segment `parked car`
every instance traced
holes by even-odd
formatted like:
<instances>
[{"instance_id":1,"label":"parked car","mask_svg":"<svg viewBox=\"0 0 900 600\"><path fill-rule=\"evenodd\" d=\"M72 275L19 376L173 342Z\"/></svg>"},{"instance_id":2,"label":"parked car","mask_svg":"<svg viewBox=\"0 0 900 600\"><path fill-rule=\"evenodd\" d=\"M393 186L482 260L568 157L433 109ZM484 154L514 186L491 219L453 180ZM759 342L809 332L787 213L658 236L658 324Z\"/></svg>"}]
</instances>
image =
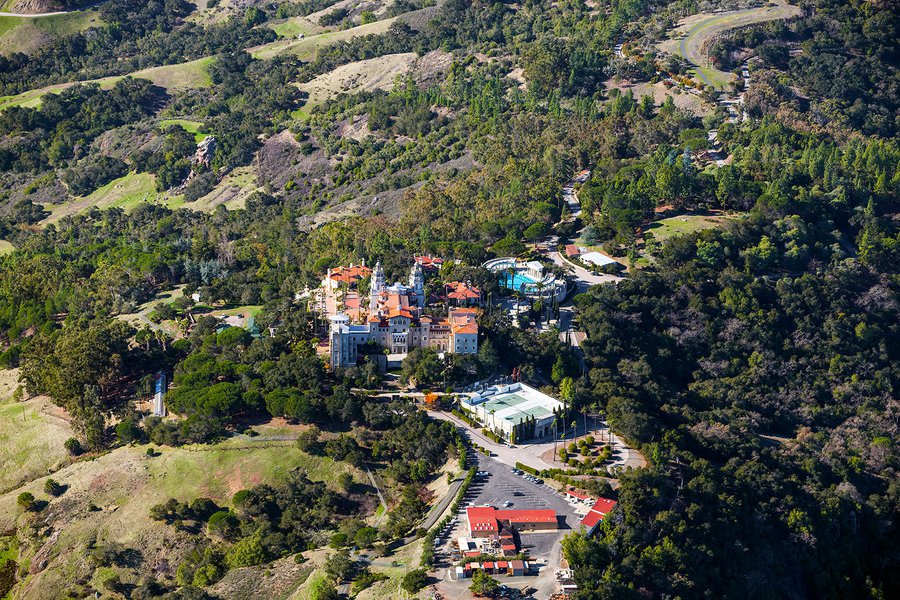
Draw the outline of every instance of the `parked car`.
<instances>
[{"instance_id":1,"label":"parked car","mask_svg":"<svg viewBox=\"0 0 900 600\"><path fill-rule=\"evenodd\" d=\"M510 501L505 501L503 504L504 507L509 507L513 505L514 504Z\"/></svg>"}]
</instances>

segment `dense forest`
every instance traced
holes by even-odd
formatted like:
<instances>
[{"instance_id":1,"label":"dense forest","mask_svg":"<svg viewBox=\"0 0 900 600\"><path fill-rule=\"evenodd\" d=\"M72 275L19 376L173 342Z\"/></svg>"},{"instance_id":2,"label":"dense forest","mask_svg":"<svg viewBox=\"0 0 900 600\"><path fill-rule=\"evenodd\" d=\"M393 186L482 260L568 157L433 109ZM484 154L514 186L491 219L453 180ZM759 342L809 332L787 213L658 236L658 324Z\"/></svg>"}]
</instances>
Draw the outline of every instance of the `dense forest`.
<instances>
[{"instance_id":1,"label":"dense forest","mask_svg":"<svg viewBox=\"0 0 900 600\"><path fill-rule=\"evenodd\" d=\"M801 597L890 597L896 593L897 454L893 445L898 379L898 319L897 258L868 246L872 227L897 206L889 195L860 190L848 194L849 205L807 200L800 184L777 205L761 197L749 220L722 230L679 239L661 248L659 273L644 273L616 287L596 288L580 299L590 376L582 398L599 405L618 428L653 455L654 468L623 478L619 493L623 518L605 522L599 541L571 540L566 552L584 569L582 582L606 581L591 598L649 594L691 596L703 590L720 590L730 597L752 597L774 586ZM766 143L779 143L802 164L806 141L770 125ZM807 186L823 185L812 176Z\"/></svg>"},{"instance_id":2,"label":"dense forest","mask_svg":"<svg viewBox=\"0 0 900 600\"><path fill-rule=\"evenodd\" d=\"M239 4L211 18L184 0L101 2L95 23L34 50L0 55L0 95L11 96L50 85L61 89L0 110L0 237L9 247L0 257L0 367L18 370L20 398L47 395L72 421L71 460L89 460L140 442L163 448L207 447L272 419L303 431L295 445L308 457L362 473L370 467L387 486L390 513L373 527L374 492L345 473L338 486L294 470L279 484L262 483L237 492L224 506L204 497L169 499L151 508L152 519L195 540L167 580L149 578L123 596L197 598L232 570L269 563L331 545L333 580L350 579L349 549L396 544L415 536L432 486L446 463L466 468L465 445L456 428L394 398L377 397L390 380L449 392L487 376L512 374L608 420L612 428L645 456L649 466L586 485L617 497L618 504L593 537L573 532L562 545L579 586L575 598L891 598L900 596L898 409L900 393L900 116L896 10L890 4L801 0L800 17L731 28L706 49L719 69L737 72L725 93L742 93L746 117L730 118L712 87L688 89L689 65L656 46L683 17L733 6L717 1L396 2L380 13L323 0ZM473 281L489 300L479 317L480 351L469 356L414 351L395 373L380 373L373 362L331 371L320 354L327 325L303 298L333 266L381 261L391 281L406 277L413 257L424 253L445 259L432 281ZM531 305L520 319L493 304L503 293L483 261L505 255L544 261L546 270L564 279L568 273L539 253L538 244L596 246L630 267L619 283L596 285L570 299L584 340L577 352L552 327L531 328L547 307ZM304 85L360 61L405 53L420 61L386 88L361 89L312 102ZM302 34L276 29L316 13L315 27L340 32L398 17L376 33L343 37L306 55L285 52L263 58L246 51L269 43L302 44ZM206 81L201 88L164 88L129 72L203 59ZM726 215L715 227L656 240L653 223L663 215ZM176 418L143 417L134 405L149 398L155 372L172 376L165 403ZM113 201L100 210L91 199L144 175L159 196ZM223 326L211 308L254 307L258 332ZM581 214L575 219L560 190L583 168L591 174L577 190ZM31 498L21 539L32 539L44 518ZM254 182L238 202L214 201L244 176ZM98 545L92 555L102 566L129 549ZM166 291L174 294L137 324L132 317ZM215 140L207 160L196 158L205 135ZM708 158L714 140L722 160Z\"/></svg>"}]
</instances>

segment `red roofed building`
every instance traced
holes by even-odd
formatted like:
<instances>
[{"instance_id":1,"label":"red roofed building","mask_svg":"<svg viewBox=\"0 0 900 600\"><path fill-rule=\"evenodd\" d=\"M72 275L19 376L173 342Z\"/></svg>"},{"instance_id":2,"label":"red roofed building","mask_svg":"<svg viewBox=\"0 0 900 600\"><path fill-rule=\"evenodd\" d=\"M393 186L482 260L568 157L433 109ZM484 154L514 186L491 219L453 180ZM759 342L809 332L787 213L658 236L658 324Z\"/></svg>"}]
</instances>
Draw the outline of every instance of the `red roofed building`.
<instances>
[{"instance_id":1,"label":"red roofed building","mask_svg":"<svg viewBox=\"0 0 900 600\"><path fill-rule=\"evenodd\" d=\"M352 266L348 267L338 267L329 269L326 277L322 283L323 287L329 286L334 289L338 288L342 283L351 288L355 288L359 280L372 274L372 270L364 265Z\"/></svg>"},{"instance_id":2,"label":"red roofed building","mask_svg":"<svg viewBox=\"0 0 900 600\"><path fill-rule=\"evenodd\" d=\"M480 289L472 285L471 282L457 282L445 283L444 290L448 302L456 306L476 306L481 304L482 296Z\"/></svg>"},{"instance_id":3,"label":"red roofed building","mask_svg":"<svg viewBox=\"0 0 900 600\"><path fill-rule=\"evenodd\" d=\"M600 498L585 516L580 523L588 535L592 535L600 523L612 508L616 505L616 501L603 498Z\"/></svg>"},{"instance_id":4,"label":"red roofed building","mask_svg":"<svg viewBox=\"0 0 900 600\"><path fill-rule=\"evenodd\" d=\"M580 256L581 252L577 245L571 244L567 244L564 249L566 256L570 258Z\"/></svg>"},{"instance_id":5,"label":"red roofed building","mask_svg":"<svg viewBox=\"0 0 900 600\"><path fill-rule=\"evenodd\" d=\"M592 508L592 511L598 512L604 516L612 510L612 509L617 503L616 501L604 498L598 498Z\"/></svg>"},{"instance_id":6,"label":"red roofed building","mask_svg":"<svg viewBox=\"0 0 900 600\"><path fill-rule=\"evenodd\" d=\"M444 261L441 258L428 256L416 256L414 259L417 264L424 270L429 271L436 271L440 269Z\"/></svg>"},{"instance_id":7,"label":"red roofed building","mask_svg":"<svg viewBox=\"0 0 900 600\"><path fill-rule=\"evenodd\" d=\"M416 262L410 273L410 285L397 284L386 286L383 268L377 263L371 273L370 295L368 315L364 320L358 296L354 296L353 306L330 316L331 326L329 334L330 362L332 368L343 368L357 364L362 348L372 343L384 349L397 360L415 348L431 348L441 353L474 354L478 352L478 330L476 309L463 307L451 309L446 317L424 315L425 295L422 267ZM347 278L346 269L337 269L337 278ZM329 270L329 282L335 281L336 274Z\"/></svg>"},{"instance_id":8,"label":"red roofed building","mask_svg":"<svg viewBox=\"0 0 900 600\"><path fill-rule=\"evenodd\" d=\"M581 491L574 488L568 488L566 491L566 495L574 499L579 500L587 500L591 497L586 493Z\"/></svg>"},{"instance_id":9,"label":"red roofed building","mask_svg":"<svg viewBox=\"0 0 900 600\"><path fill-rule=\"evenodd\" d=\"M469 507L466 511L469 524L470 536L475 537L488 537L494 535L499 535L501 528L513 528L518 531L556 531L558 527L558 520L554 511L545 509L537 510L500 510L490 507Z\"/></svg>"}]
</instances>

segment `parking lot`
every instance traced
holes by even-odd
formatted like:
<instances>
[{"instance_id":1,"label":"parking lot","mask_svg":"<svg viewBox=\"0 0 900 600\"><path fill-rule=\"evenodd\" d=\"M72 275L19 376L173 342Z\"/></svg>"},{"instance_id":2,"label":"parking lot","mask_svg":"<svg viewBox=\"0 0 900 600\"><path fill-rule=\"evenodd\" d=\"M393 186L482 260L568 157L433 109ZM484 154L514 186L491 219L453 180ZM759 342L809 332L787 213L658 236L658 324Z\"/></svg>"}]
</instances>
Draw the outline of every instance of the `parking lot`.
<instances>
[{"instance_id":1,"label":"parking lot","mask_svg":"<svg viewBox=\"0 0 900 600\"><path fill-rule=\"evenodd\" d=\"M470 504L476 506L490 505L499 509L552 509L559 517L559 530L554 532L524 533L520 535L521 549L529 555L529 562L541 570L538 576L518 577L495 576L498 580L512 588L523 589L531 588L529 596L536 599L547 598L558 589L555 574L562 559L560 543L563 537L577 527L580 520L575 508L555 489L545 484L537 484L513 473L509 466L496 460L479 455L470 454L470 460L477 460L477 469L488 474L476 478L470 487L454 522L436 540L435 567L441 582L437 587L446 598L470 598L468 587L471 581L467 579L456 581L451 573L455 560L456 538L468 537L467 522L465 510Z\"/></svg>"}]
</instances>

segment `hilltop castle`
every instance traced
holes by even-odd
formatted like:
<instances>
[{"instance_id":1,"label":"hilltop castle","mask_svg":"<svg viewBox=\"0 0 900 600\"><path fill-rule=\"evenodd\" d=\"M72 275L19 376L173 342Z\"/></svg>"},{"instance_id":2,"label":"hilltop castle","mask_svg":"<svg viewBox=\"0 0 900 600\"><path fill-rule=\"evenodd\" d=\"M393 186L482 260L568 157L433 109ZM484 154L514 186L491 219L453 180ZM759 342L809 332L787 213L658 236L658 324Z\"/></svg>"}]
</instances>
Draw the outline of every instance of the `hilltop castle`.
<instances>
[{"instance_id":1,"label":"hilltop castle","mask_svg":"<svg viewBox=\"0 0 900 600\"><path fill-rule=\"evenodd\" d=\"M476 322L476 310L472 308L452 308L446 317L429 316L423 313L426 302L425 281L422 267L417 261L411 268L407 286L399 282L391 285L386 284L383 269L379 261L371 271L368 309L363 323L352 324L353 316L362 321L363 312L358 297L351 314L340 309L330 316L329 348L331 368L342 368L356 364L362 346L374 344L393 355L393 360L401 360L413 347L432 348L441 353L478 353L478 326ZM329 271L329 276L323 284L329 285L333 275Z\"/></svg>"}]
</instances>

